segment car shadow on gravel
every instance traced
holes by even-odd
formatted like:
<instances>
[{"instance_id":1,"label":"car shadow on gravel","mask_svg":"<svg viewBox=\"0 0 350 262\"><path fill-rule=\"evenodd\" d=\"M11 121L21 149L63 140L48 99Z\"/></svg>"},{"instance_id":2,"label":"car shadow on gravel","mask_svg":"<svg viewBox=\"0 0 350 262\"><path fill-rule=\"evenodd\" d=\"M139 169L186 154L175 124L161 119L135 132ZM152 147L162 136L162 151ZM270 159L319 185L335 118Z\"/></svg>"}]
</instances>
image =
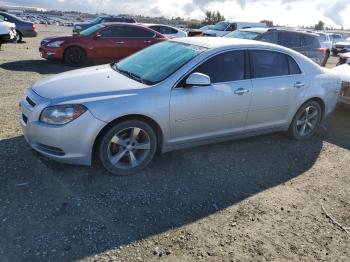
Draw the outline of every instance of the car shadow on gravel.
<instances>
[{"instance_id":1,"label":"car shadow on gravel","mask_svg":"<svg viewBox=\"0 0 350 262\"><path fill-rule=\"evenodd\" d=\"M72 70L76 69L76 68L68 66L58 61L36 60L20 60L22 61L17 61L4 63L0 65L0 68L11 71L24 72L35 72L41 74L54 74L61 73Z\"/></svg>"},{"instance_id":2,"label":"car shadow on gravel","mask_svg":"<svg viewBox=\"0 0 350 262\"><path fill-rule=\"evenodd\" d=\"M196 221L218 212L260 192L287 182L309 170L317 160L329 131L321 130L316 137L308 141L298 142L288 139L282 134L275 134L200 147L168 153L157 157L146 170L136 175L127 177L113 177L107 174L100 165L90 168L60 164L42 157L27 147L22 137L0 140L0 180L2 187L0 194L0 229L2 237L0 241L1 257L9 261L73 261L116 248ZM337 111L335 118L326 124L332 135L328 142L342 145L346 148L345 140L350 141L350 133L333 126L349 118L341 111ZM233 221L236 214L232 214Z\"/></svg>"}]
</instances>

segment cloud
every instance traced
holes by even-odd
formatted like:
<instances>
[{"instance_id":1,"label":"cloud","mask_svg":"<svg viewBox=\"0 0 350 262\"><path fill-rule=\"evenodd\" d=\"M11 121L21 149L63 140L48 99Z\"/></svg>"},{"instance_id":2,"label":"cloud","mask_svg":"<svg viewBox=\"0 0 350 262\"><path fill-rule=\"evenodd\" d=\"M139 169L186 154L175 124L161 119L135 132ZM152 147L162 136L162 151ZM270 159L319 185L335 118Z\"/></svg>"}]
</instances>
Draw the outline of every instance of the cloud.
<instances>
[{"instance_id":1,"label":"cloud","mask_svg":"<svg viewBox=\"0 0 350 262\"><path fill-rule=\"evenodd\" d=\"M73 10L92 13L98 13L102 12L112 14L138 14L152 16L158 16L163 15L169 17L182 16L188 18L204 18L204 13L208 10L219 11L224 14L226 18L231 18L255 21L266 19L272 20L279 24L298 25L311 25L316 23L320 20L325 21L327 25L350 27L350 21L348 17L350 13L350 0L2 0L18 5L42 7L48 9L69 10Z\"/></svg>"}]
</instances>

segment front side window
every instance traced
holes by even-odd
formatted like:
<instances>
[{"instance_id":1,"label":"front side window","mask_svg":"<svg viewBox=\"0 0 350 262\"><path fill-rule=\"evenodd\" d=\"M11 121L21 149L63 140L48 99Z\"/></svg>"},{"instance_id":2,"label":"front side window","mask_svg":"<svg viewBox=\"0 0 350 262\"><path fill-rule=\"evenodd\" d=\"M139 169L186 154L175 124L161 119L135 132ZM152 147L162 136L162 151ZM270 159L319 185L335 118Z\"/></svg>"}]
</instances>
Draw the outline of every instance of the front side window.
<instances>
[{"instance_id":1,"label":"front side window","mask_svg":"<svg viewBox=\"0 0 350 262\"><path fill-rule=\"evenodd\" d=\"M133 78L138 81L151 85L162 81L171 75L191 60L207 49L203 47L172 41L168 41L153 45L134 54L124 59L117 63L112 64L112 68L121 73Z\"/></svg>"},{"instance_id":2,"label":"front side window","mask_svg":"<svg viewBox=\"0 0 350 262\"><path fill-rule=\"evenodd\" d=\"M279 76L289 75L289 65L287 57L285 54L273 51L261 50L253 50L255 51L250 51L251 63L254 78L259 78Z\"/></svg>"},{"instance_id":3,"label":"front side window","mask_svg":"<svg viewBox=\"0 0 350 262\"><path fill-rule=\"evenodd\" d=\"M240 50L241 51L232 51L223 53L215 56L211 58L192 71L195 72L202 73L208 75L210 78L212 83L217 83L226 82L237 81L245 79L245 55L244 51Z\"/></svg>"},{"instance_id":4,"label":"front side window","mask_svg":"<svg viewBox=\"0 0 350 262\"><path fill-rule=\"evenodd\" d=\"M98 25L95 25L91 27L90 27L87 29L80 32L79 34L85 36L89 36L95 33L101 29L105 27L105 26L101 24L96 24Z\"/></svg>"}]
</instances>

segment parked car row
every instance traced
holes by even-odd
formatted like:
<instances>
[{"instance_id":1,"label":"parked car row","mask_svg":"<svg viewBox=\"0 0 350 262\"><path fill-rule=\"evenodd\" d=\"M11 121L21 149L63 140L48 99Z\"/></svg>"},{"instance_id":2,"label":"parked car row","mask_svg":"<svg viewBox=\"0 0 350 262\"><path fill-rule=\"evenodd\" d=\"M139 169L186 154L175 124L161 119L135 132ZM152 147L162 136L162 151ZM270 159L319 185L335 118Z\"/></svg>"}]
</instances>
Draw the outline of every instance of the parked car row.
<instances>
[{"instance_id":1,"label":"parked car row","mask_svg":"<svg viewBox=\"0 0 350 262\"><path fill-rule=\"evenodd\" d=\"M36 37L38 34L36 30L36 24L31 22L25 21L22 19L18 17L5 12L0 12L0 21L3 21L12 23L16 25L16 30L18 37L18 42L22 42L23 37Z\"/></svg>"},{"instance_id":2,"label":"parked car row","mask_svg":"<svg viewBox=\"0 0 350 262\"><path fill-rule=\"evenodd\" d=\"M62 46L68 46L71 41L87 41L95 46L100 41L106 41L112 47L126 44L127 38L117 42L107 38L114 32L139 32L141 39L152 36L162 42L140 51L118 62L76 70L54 76L33 85L20 103L21 113L20 123L26 140L32 148L51 159L72 164L90 165L95 153L105 168L114 175L128 175L140 171L148 165L157 151L166 152L182 148L240 137L285 130L291 138L298 140L307 140L315 134L321 122L330 115L337 103L341 85L341 78L330 70L321 67L296 51L285 47L264 42L227 38L181 38L164 41L164 37L151 29L133 24L99 24L81 32L81 36L48 40L41 46L42 50L49 45L60 48L60 55L66 56ZM144 45L145 40L135 42ZM106 32L107 39L103 39Z\"/></svg>"}]
</instances>

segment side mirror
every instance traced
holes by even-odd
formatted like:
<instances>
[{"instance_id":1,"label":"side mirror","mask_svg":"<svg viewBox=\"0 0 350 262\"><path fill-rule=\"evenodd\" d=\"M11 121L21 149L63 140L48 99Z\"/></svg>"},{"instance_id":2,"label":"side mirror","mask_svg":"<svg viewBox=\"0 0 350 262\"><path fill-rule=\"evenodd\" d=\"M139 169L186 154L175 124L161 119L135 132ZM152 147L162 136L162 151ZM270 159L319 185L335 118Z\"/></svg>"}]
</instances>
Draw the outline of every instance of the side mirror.
<instances>
[{"instance_id":1,"label":"side mirror","mask_svg":"<svg viewBox=\"0 0 350 262\"><path fill-rule=\"evenodd\" d=\"M211 84L211 81L209 76L201 73L195 72L188 76L186 80L186 85L189 86L207 86Z\"/></svg>"}]
</instances>

